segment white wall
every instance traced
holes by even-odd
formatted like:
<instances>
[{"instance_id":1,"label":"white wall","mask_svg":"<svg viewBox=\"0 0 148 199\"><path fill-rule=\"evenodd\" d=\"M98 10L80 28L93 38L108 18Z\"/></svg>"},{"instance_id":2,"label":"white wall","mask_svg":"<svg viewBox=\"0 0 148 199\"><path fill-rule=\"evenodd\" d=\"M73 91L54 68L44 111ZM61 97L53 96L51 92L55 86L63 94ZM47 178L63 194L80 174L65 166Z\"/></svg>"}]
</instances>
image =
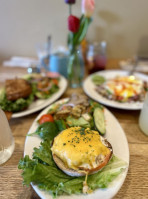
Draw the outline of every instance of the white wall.
<instances>
[{"instance_id":1,"label":"white wall","mask_svg":"<svg viewBox=\"0 0 148 199\"><path fill-rule=\"evenodd\" d=\"M0 0L0 61L1 61L14 55L25 56L36 56L35 44L39 42L45 42L49 34L52 34L53 47L60 45L66 45L67 27L68 6L64 2L64 0ZM95 41L106 40L108 43L108 56L111 57L126 58L132 56L136 51L140 38L145 35L148 35L148 0L96 0L96 6L92 24L90 25L87 37L89 41ZM77 0L77 3L73 7L73 13L79 16L81 12L81 1Z\"/></svg>"}]
</instances>

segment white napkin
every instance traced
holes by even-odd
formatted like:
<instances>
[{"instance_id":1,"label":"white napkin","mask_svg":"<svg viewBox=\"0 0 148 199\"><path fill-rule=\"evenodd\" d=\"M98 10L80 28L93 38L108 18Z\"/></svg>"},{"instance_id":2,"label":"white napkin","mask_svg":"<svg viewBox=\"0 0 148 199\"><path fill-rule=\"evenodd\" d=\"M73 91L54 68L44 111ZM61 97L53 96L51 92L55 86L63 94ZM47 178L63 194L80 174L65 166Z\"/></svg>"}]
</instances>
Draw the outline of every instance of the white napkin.
<instances>
[{"instance_id":1,"label":"white napkin","mask_svg":"<svg viewBox=\"0 0 148 199\"><path fill-rule=\"evenodd\" d=\"M144 60L140 60L138 63L137 68L136 66L136 71L141 72L148 72L148 60L142 61ZM119 62L120 67L124 70L132 70L133 66L133 63L131 63L131 60L127 60L127 61L124 60Z\"/></svg>"},{"instance_id":2,"label":"white napkin","mask_svg":"<svg viewBox=\"0 0 148 199\"><path fill-rule=\"evenodd\" d=\"M10 60L7 60L3 62L3 66L12 67L20 67L27 68L31 66L32 64L36 65L39 64L39 60L38 60L34 58L24 57L14 56L13 58L12 56Z\"/></svg>"}]
</instances>

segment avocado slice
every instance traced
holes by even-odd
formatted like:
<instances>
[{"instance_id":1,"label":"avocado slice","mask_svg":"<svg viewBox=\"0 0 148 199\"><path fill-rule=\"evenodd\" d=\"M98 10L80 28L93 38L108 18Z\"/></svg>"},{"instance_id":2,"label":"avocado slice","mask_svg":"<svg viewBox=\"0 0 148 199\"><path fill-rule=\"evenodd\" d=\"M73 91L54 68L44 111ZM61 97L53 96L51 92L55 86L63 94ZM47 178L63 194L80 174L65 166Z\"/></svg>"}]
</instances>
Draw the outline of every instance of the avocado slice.
<instances>
[{"instance_id":1,"label":"avocado slice","mask_svg":"<svg viewBox=\"0 0 148 199\"><path fill-rule=\"evenodd\" d=\"M72 127L73 126L80 126L86 128L91 128L91 126L90 122L89 122L82 117L78 118L78 119L71 116L70 116L68 117L67 117L66 121L68 125L68 126Z\"/></svg>"}]
</instances>

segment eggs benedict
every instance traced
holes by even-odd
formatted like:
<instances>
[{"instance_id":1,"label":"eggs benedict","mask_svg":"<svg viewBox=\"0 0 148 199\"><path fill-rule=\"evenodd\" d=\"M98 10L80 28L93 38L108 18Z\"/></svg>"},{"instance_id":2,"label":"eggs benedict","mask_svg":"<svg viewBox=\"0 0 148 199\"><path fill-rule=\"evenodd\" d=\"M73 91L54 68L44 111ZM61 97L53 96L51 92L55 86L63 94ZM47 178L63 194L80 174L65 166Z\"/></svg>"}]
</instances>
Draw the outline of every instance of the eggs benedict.
<instances>
[{"instance_id":1,"label":"eggs benedict","mask_svg":"<svg viewBox=\"0 0 148 199\"><path fill-rule=\"evenodd\" d=\"M146 91L147 86L145 82L139 79L134 76L118 76L113 79L110 79L105 82L97 87L97 89L96 89L98 93L111 100L113 100L121 102L141 101L143 102Z\"/></svg>"},{"instance_id":2,"label":"eggs benedict","mask_svg":"<svg viewBox=\"0 0 148 199\"><path fill-rule=\"evenodd\" d=\"M68 175L73 176L83 176L95 173L99 170L101 169L107 164L111 157L113 152L111 144L96 131L92 130L88 128L76 127L72 127L62 131L59 135L55 137L51 149L54 161L60 169Z\"/></svg>"}]
</instances>

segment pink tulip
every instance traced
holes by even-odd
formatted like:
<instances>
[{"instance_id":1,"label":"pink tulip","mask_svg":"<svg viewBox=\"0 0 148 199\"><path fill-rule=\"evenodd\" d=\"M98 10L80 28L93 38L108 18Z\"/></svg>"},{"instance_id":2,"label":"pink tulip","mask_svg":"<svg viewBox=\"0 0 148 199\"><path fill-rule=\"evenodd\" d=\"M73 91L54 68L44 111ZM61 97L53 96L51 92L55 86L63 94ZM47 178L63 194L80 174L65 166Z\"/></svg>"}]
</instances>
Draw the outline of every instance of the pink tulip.
<instances>
[{"instance_id":1,"label":"pink tulip","mask_svg":"<svg viewBox=\"0 0 148 199\"><path fill-rule=\"evenodd\" d=\"M82 0L82 13L87 17L91 17L93 13L95 5L95 4L94 0Z\"/></svg>"}]
</instances>

